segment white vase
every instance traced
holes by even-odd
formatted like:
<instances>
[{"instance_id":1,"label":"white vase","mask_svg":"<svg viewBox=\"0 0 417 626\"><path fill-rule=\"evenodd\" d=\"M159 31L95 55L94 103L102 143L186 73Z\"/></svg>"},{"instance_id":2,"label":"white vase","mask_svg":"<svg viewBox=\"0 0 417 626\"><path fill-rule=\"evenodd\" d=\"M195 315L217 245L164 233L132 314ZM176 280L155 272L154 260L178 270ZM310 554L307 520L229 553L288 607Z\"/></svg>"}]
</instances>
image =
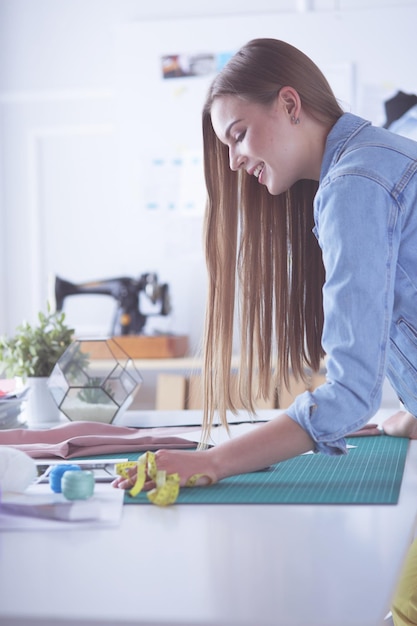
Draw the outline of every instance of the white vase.
<instances>
[{"instance_id":1,"label":"white vase","mask_svg":"<svg viewBox=\"0 0 417 626\"><path fill-rule=\"evenodd\" d=\"M52 396L47 384L48 377L28 377L26 384L29 389L28 397L25 412L26 421L29 428L49 428L59 423L61 419L61 413Z\"/></svg>"}]
</instances>

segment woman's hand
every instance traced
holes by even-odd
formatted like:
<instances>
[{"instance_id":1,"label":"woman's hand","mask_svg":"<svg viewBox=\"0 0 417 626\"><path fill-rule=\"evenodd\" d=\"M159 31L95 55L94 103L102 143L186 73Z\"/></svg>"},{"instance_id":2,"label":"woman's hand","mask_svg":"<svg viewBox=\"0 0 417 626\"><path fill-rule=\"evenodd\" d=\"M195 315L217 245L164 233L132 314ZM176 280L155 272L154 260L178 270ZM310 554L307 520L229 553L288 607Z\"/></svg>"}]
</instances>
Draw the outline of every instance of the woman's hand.
<instances>
[{"instance_id":1,"label":"woman's hand","mask_svg":"<svg viewBox=\"0 0 417 626\"><path fill-rule=\"evenodd\" d=\"M203 486L214 483L217 479L214 468L210 462L210 456L209 451L182 451L161 449L155 453L155 458L157 470L165 471L168 475L176 473L180 476L180 486L186 486L188 481L193 477L198 477L193 480L193 486ZM128 479L120 476L113 481L112 486L123 489L131 489L135 483L137 472L137 467L132 467L127 470L129 477ZM155 482L148 476L145 482L144 489L146 491L155 488Z\"/></svg>"},{"instance_id":2,"label":"woman's hand","mask_svg":"<svg viewBox=\"0 0 417 626\"><path fill-rule=\"evenodd\" d=\"M397 412L393 415L383 422L382 426L384 433L391 436L404 437L412 439L417 439L417 419L409 412L403 410Z\"/></svg>"}]
</instances>

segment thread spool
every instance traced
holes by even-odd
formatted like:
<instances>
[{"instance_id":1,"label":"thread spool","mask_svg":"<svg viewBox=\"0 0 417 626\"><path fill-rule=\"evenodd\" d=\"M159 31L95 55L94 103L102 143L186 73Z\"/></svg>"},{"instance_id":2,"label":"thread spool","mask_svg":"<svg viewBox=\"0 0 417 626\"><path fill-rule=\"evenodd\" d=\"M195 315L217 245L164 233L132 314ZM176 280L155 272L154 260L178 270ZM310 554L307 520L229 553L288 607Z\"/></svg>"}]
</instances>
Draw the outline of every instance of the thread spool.
<instances>
[{"instance_id":1,"label":"thread spool","mask_svg":"<svg viewBox=\"0 0 417 626\"><path fill-rule=\"evenodd\" d=\"M59 464L54 466L51 470L49 474L49 483L52 491L56 493L62 493L62 478L65 472L70 471L81 471L81 467L79 465L71 464Z\"/></svg>"},{"instance_id":2,"label":"thread spool","mask_svg":"<svg viewBox=\"0 0 417 626\"><path fill-rule=\"evenodd\" d=\"M69 500L84 500L90 498L94 492L95 481L93 472L89 471L78 471L69 471L65 472L62 478L62 492L65 498Z\"/></svg>"}]
</instances>

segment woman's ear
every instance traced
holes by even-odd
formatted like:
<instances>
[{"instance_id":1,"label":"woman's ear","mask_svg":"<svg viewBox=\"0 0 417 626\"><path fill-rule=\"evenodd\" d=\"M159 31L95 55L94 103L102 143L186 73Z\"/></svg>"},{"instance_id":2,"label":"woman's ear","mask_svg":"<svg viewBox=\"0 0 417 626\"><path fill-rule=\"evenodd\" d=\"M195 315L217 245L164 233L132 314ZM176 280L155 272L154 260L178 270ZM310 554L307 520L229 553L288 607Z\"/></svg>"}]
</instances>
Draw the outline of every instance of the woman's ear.
<instances>
[{"instance_id":1,"label":"woman's ear","mask_svg":"<svg viewBox=\"0 0 417 626\"><path fill-rule=\"evenodd\" d=\"M299 95L297 91L293 88L289 86L285 86L280 89L278 96L279 104L281 105L292 120L296 120L299 119L301 108L301 100Z\"/></svg>"}]
</instances>

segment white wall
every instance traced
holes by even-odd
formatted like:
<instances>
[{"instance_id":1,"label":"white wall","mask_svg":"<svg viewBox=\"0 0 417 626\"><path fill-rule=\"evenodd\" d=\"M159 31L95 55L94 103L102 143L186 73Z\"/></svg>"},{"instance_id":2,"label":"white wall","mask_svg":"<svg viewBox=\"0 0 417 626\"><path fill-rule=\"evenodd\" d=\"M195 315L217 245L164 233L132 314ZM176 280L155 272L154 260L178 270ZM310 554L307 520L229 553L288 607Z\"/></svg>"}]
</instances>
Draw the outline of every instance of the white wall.
<instances>
[{"instance_id":1,"label":"white wall","mask_svg":"<svg viewBox=\"0 0 417 626\"><path fill-rule=\"evenodd\" d=\"M167 45L166 53L200 51L200 46L223 50L236 47L252 36L277 36L301 47L324 69L345 68L355 84L346 89L353 96L347 107L381 125L384 120L383 101L398 89L417 93L417 77L409 60L416 57L417 2L383 2L379 0L258 0L255 14L252 2L216 0L206 4L183 0L146 3L138 0L0 0L0 207L1 211L0 290L0 333L11 333L23 319L33 319L39 309L44 309L53 276L57 273L75 282L124 275L135 277L146 271L157 271L171 286L175 314L155 324L163 329L190 334L193 348L199 343L204 308L205 276L200 240L201 213L187 218L162 212L152 216L142 207L141 177L154 146L151 133L163 133L168 114L160 123L147 114L152 103L146 81L149 59ZM106 334L114 306L112 301L68 298L68 318L81 334ZM137 102L137 120L131 106Z\"/></svg>"}]
</instances>

